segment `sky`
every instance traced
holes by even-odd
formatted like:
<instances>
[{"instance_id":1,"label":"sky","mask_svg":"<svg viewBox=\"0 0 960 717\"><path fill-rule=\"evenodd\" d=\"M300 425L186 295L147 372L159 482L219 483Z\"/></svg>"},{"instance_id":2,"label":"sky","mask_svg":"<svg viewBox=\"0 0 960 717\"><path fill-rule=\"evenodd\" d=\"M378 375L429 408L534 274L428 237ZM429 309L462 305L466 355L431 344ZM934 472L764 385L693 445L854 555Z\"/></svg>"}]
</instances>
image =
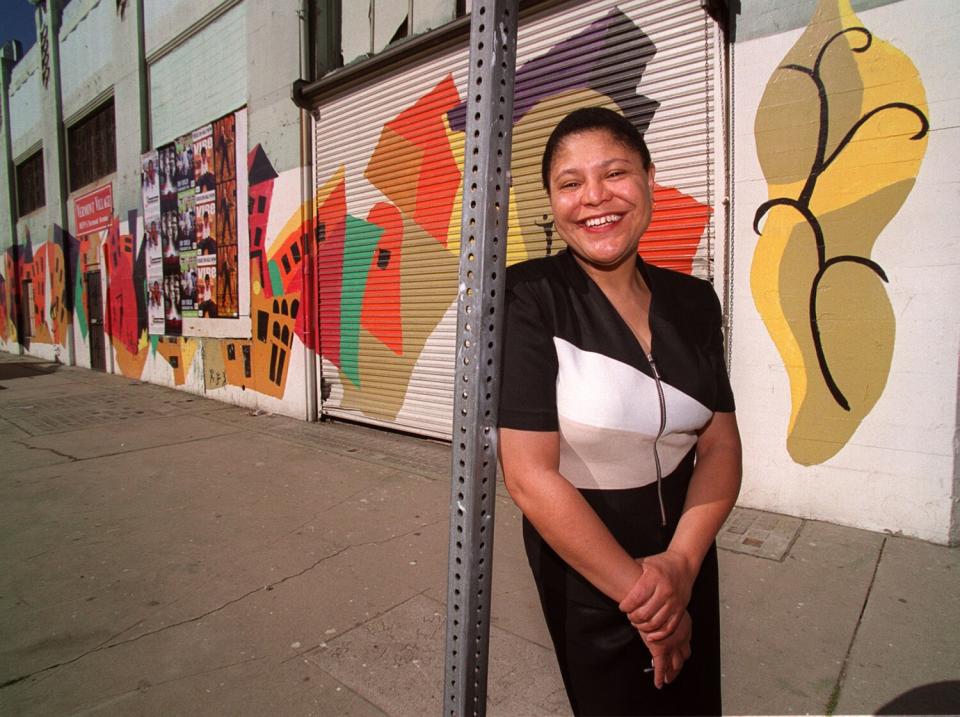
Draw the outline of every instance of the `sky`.
<instances>
[{"instance_id":1,"label":"sky","mask_svg":"<svg viewBox=\"0 0 960 717\"><path fill-rule=\"evenodd\" d=\"M36 35L34 23L34 6L27 0L0 0L0 41L0 46L12 39L20 40L22 47L24 53L35 43Z\"/></svg>"}]
</instances>

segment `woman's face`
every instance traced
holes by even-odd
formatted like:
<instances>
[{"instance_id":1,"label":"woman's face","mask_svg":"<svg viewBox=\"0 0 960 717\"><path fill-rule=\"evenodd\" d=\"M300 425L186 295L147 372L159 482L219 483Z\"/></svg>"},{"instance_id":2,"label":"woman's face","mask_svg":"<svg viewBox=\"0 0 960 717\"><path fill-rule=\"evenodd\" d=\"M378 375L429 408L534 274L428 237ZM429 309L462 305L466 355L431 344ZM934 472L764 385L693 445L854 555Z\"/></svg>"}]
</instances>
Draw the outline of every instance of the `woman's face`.
<instances>
[{"instance_id":1,"label":"woman's face","mask_svg":"<svg viewBox=\"0 0 960 717\"><path fill-rule=\"evenodd\" d=\"M654 183L654 165L644 170L642 156L603 130L591 130L567 136L558 147L549 172L550 200L556 230L579 259L599 268L613 268L636 255L639 239L650 224Z\"/></svg>"}]
</instances>

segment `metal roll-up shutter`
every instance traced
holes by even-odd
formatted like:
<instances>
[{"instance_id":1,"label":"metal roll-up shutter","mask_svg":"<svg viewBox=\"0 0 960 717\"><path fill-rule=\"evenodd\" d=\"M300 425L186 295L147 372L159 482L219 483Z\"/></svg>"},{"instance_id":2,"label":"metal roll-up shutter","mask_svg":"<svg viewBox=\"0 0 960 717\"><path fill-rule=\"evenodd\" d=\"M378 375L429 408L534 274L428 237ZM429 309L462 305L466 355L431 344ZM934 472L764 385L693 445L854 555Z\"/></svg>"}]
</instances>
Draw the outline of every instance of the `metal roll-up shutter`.
<instances>
[{"instance_id":1,"label":"metal roll-up shutter","mask_svg":"<svg viewBox=\"0 0 960 717\"><path fill-rule=\"evenodd\" d=\"M318 223L317 267L322 413L442 438L450 437L453 396L461 189L468 56L464 45L323 102L316 125L315 177ZM657 170L656 210L640 249L648 261L708 277L711 272L714 229L712 200L716 195L713 144L716 58L715 25L695 0L630 1L557 4L522 20L518 37L508 263L559 251L563 243L554 235L548 202L540 182L540 158L548 133L561 117L578 106L603 104L624 113L645 132Z\"/></svg>"}]
</instances>

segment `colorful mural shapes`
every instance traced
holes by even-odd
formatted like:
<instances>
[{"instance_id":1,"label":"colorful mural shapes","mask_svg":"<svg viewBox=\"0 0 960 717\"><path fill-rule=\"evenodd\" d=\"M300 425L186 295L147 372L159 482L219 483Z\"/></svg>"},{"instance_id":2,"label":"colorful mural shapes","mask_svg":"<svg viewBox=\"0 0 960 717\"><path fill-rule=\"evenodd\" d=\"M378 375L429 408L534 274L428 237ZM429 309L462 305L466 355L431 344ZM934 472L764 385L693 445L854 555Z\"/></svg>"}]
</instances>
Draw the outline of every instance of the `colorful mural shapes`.
<instances>
[{"instance_id":1,"label":"colorful mural shapes","mask_svg":"<svg viewBox=\"0 0 960 717\"><path fill-rule=\"evenodd\" d=\"M926 149L928 125L925 92L918 72L908 57L863 26L847 0L822 0L809 26L770 78L757 111L755 129L758 157L768 183L770 199L758 208L753 226L760 236L751 268L751 287L755 303L782 358L790 380L792 406L786 444L792 459L803 465L819 464L838 454L879 399L889 374L895 335L895 318L885 290L887 270L869 257L875 241L910 193Z\"/></svg>"},{"instance_id":2,"label":"colorful mural shapes","mask_svg":"<svg viewBox=\"0 0 960 717\"><path fill-rule=\"evenodd\" d=\"M415 221L443 246L447 246L450 219L461 180L461 172L452 150L447 128L445 114L461 102L452 75L448 75L430 91L384 126L377 146L365 171L365 177L408 217Z\"/></svg>"},{"instance_id":3,"label":"colorful mural shapes","mask_svg":"<svg viewBox=\"0 0 960 717\"><path fill-rule=\"evenodd\" d=\"M18 268L20 264L19 258L22 254L19 244L8 248L4 253L3 259L4 263L3 286L3 300L5 311L5 319L0 326L0 337L7 341L16 342L22 339L18 333L18 316L22 316L21 293L17 283L17 279L21 272Z\"/></svg>"},{"instance_id":4,"label":"colorful mural shapes","mask_svg":"<svg viewBox=\"0 0 960 717\"><path fill-rule=\"evenodd\" d=\"M106 333L111 339L118 366L123 375L133 378L140 378L148 353L147 334L146 253L143 249L137 256L135 235L121 233L120 221L115 220L111 226L105 243L103 259L107 272L107 312ZM137 212L129 212L128 226L137 227Z\"/></svg>"},{"instance_id":5,"label":"colorful mural shapes","mask_svg":"<svg viewBox=\"0 0 960 717\"><path fill-rule=\"evenodd\" d=\"M248 223L250 254L250 270L253 294L262 288L268 297L273 294L267 283L266 250L267 246L266 235L274 184L278 175L259 143L248 154Z\"/></svg>"},{"instance_id":6,"label":"colorful mural shapes","mask_svg":"<svg viewBox=\"0 0 960 717\"><path fill-rule=\"evenodd\" d=\"M5 341L9 339L11 333L12 325L9 306L10 308L11 302L8 293L8 284L5 274L0 274L0 339ZM3 256L6 258L6 251Z\"/></svg>"},{"instance_id":7,"label":"colorful mural shapes","mask_svg":"<svg viewBox=\"0 0 960 717\"><path fill-rule=\"evenodd\" d=\"M623 114L642 132L646 132L659 106L659 102L635 91L656 52L656 47L650 37L623 12L616 8L580 32L556 44L546 52L524 63L517 71L515 88L510 207L511 224L508 236L508 265L532 256L550 255L563 248L559 237L555 235L549 201L542 187L540 160L546 141L558 118L579 107L603 106ZM673 187L657 185L654 196L655 208L651 223L641 245L641 253L652 263L690 273L699 241L709 222L711 208ZM466 124L466 104L462 103L449 113L450 127L463 132ZM552 80L546 84L542 78L548 74Z\"/></svg>"},{"instance_id":8,"label":"colorful mural shapes","mask_svg":"<svg viewBox=\"0 0 960 717\"><path fill-rule=\"evenodd\" d=\"M186 378L186 370L192 363L200 344L200 339L179 337L158 337L153 339L155 351L167 361L173 371L174 385L179 386L184 385Z\"/></svg>"},{"instance_id":9,"label":"colorful mural shapes","mask_svg":"<svg viewBox=\"0 0 960 717\"><path fill-rule=\"evenodd\" d=\"M361 326L398 356L403 354L403 324L401 310L401 292L402 280L401 273L403 241L403 218L399 210L392 204L381 202L374 205L368 216L368 222L383 229L366 272L367 279L361 311Z\"/></svg>"},{"instance_id":10,"label":"colorful mural shapes","mask_svg":"<svg viewBox=\"0 0 960 717\"><path fill-rule=\"evenodd\" d=\"M324 296L327 273L322 273L320 307L323 356L340 369L344 390L343 405L391 421L403 405L408 382L423 348L456 296L457 248L450 245L451 228L461 180L461 163L453 150L463 145L447 125L446 114L461 101L449 75L384 126L363 175L390 201L375 203L364 220L346 214L346 199L342 181L327 182L325 203L321 206L324 242L320 245L321 267L341 267L339 285L328 285ZM327 335L331 326L338 328L334 337ZM424 267L429 267L429 281L424 281Z\"/></svg>"},{"instance_id":11,"label":"colorful mural shapes","mask_svg":"<svg viewBox=\"0 0 960 717\"><path fill-rule=\"evenodd\" d=\"M336 173L326 181L317 194L317 222L318 306L318 315L322 356L336 366L340 365L341 330L340 311L343 277L341 269L343 262L346 219L346 198L345 169L341 166Z\"/></svg>"}]
</instances>

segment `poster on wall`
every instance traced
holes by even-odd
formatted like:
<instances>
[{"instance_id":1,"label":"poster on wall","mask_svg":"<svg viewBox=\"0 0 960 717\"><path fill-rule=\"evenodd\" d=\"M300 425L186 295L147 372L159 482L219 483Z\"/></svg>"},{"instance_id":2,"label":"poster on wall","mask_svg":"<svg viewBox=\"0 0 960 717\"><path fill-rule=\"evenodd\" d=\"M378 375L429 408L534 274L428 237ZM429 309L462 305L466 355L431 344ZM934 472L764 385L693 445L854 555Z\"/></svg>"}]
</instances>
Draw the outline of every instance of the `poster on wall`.
<instances>
[{"instance_id":1,"label":"poster on wall","mask_svg":"<svg viewBox=\"0 0 960 717\"><path fill-rule=\"evenodd\" d=\"M193 318L198 316L197 301L198 272L197 267L197 252L195 251L182 252L180 256L180 296L181 318Z\"/></svg>"},{"instance_id":2,"label":"poster on wall","mask_svg":"<svg viewBox=\"0 0 960 717\"><path fill-rule=\"evenodd\" d=\"M236 245L237 241L236 215L237 211L236 183L235 179L216 184L216 208L215 227L216 243L218 247L232 245Z\"/></svg>"},{"instance_id":3,"label":"poster on wall","mask_svg":"<svg viewBox=\"0 0 960 717\"><path fill-rule=\"evenodd\" d=\"M223 182L236 179L236 116L232 113L214 122L213 129L214 162L215 180L218 185Z\"/></svg>"},{"instance_id":4,"label":"poster on wall","mask_svg":"<svg viewBox=\"0 0 960 717\"><path fill-rule=\"evenodd\" d=\"M177 213L178 219L177 248L180 252L196 250L195 224L196 220L195 211L195 196L192 188L178 194L178 209Z\"/></svg>"},{"instance_id":5,"label":"poster on wall","mask_svg":"<svg viewBox=\"0 0 960 717\"><path fill-rule=\"evenodd\" d=\"M214 191L196 195L195 200L196 224L195 228L197 249L201 255L209 255L213 256L216 254L217 242L215 237L216 219L216 199Z\"/></svg>"},{"instance_id":6,"label":"poster on wall","mask_svg":"<svg viewBox=\"0 0 960 717\"><path fill-rule=\"evenodd\" d=\"M217 293L216 300L218 316L222 318L232 318L239 316L239 309L237 299L237 280L238 276L237 261L237 244L219 248L217 254Z\"/></svg>"},{"instance_id":7,"label":"poster on wall","mask_svg":"<svg viewBox=\"0 0 960 717\"><path fill-rule=\"evenodd\" d=\"M213 191L215 187L215 166L213 154L213 126L209 124L192 132L194 172L194 179L197 193L200 194Z\"/></svg>"},{"instance_id":8,"label":"poster on wall","mask_svg":"<svg viewBox=\"0 0 960 717\"><path fill-rule=\"evenodd\" d=\"M144 216L148 214L159 215L159 180L157 168L158 162L158 155L156 151L151 151L142 155L141 160L142 166L141 179L142 201Z\"/></svg>"},{"instance_id":9,"label":"poster on wall","mask_svg":"<svg viewBox=\"0 0 960 717\"><path fill-rule=\"evenodd\" d=\"M202 318L215 318L219 317L216 301L217 259L215 254L207 255L197 255L197 271L196 300L198 316Z\"/></svg>"},{"instance_id":10,"label":"poster on wall","mask_svg":"<svg viewBox=\"0 0 960 717\"><path fill-rule=\"evenodd\" d=\"M153 335L163 335L165 330L164 291L164 276L163 267L164 255L169 249L170 240L164 229L165 220L161 208L160 197L161 173L159 169L159 152L155 150L141 156L141 181L143 206L142 223L142 250L145 256L146 266L146 297L148 325L148 334Z\"/></svg>"},{"instance_id":11,"label":"poster on wall","mask_svg":"<svg viewBox=\"0 0 960 717\"><path fill-rule=\"evenodd\" d=\"M180 263L179 256L169 261L165 260L163 266L163 295L164 317L164 330L167 335L180 335L182 331L181 303Z\"/></svg>"},{"instance_id":12,"label":"poster on wall","mask_svg":"<svg viewBox=\"0 0 960 717\"><path fill-rule=\"evenodd\" d=\"M163 267L162 262L152 262L148 261L146 269L147 316L148 320L148 334L153 335L163 335L165 330L164 287Z\"/></svg>"},{"instance_id":13,"label":"poster on wall","mask_svg":"<svg viewBox=\"0 0 960 717\"><path fill-rule=\"evenodd\" d=\"M177 202L176 171L176 150L174 144L170 143L157 149L158 161L158 179L161 208L161 212L176 211Z\"/></svg>"},{"instance_id":14,"label":"poster on wall","mask_svg":"<svg viewBox=\"0 0 960 717\"><path fill-rule=\"evenodd\" d=\"M174 142L176 157L175 184L178 193L182 193L188 191L192 193L195 189L192 134L187 134L177 138Z\"/></svg>"}]
</instances>

